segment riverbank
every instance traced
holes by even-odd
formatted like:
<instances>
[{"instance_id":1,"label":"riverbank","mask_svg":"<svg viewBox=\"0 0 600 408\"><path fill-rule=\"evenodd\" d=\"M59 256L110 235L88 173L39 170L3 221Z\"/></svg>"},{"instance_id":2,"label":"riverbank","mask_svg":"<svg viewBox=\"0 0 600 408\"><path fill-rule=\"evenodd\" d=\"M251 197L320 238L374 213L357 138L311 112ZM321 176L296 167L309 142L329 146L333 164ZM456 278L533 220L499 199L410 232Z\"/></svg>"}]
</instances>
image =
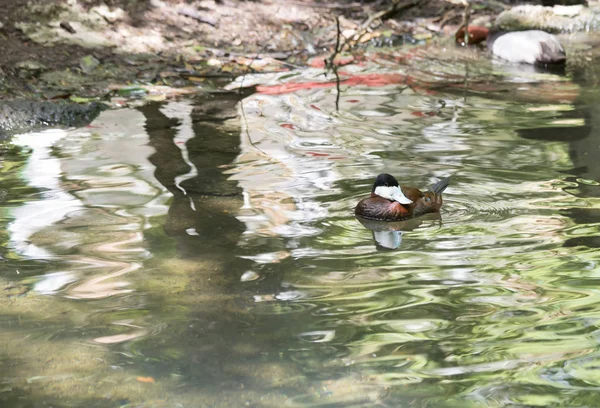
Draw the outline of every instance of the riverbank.
<instances>
[{"instance_id":1,"label":"riverbank","mask_svg":"<svg viewBox=\"0 0 600 408\"><path fill-rule=\"evenodd\" d=\"M451 36L463 20L464 6L458 1L433 0L423 1L347 1L327 2L294 0L247 2L227 0L185 2L177 0L154 0L146 2L112 1L56 1L30 2L23 0L0 0L0 7L7 11L0 18L0 98L39 100L70 99L77 102L101 99L116 105L125 104L132 96L160 100L177 94L217 88L245 72L282 71L305 65L318 55L329 55L335 50L338 17L343 43L354 48L424 42ZM514 1L481 3L472 9L471 20L490 21Z\"/></svg>"}]
</instances>

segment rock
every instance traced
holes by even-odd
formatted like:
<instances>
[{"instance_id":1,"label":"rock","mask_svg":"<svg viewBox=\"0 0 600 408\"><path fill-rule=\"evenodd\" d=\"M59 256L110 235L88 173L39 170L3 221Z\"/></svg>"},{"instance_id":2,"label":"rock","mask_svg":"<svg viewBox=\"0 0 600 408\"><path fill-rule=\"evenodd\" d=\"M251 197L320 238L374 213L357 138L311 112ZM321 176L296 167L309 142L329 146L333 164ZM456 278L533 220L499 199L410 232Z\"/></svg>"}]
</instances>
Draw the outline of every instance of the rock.
<instances>
[{"instance_id":1,"label":"rock","mask_svg":"<svg viewBox=\"0 0 600 408\"><path fill-rule=\"evenodd\" d=\"M541 0L542 5L546 6L563 5L567 5L584 4L586 0Z\"/></svg>"},{"instance_id":2,"label":"rock","mask_svg":"<svg viewBox=\"0 0 600 408\"><path fill-rule=\"evenodd\" d=\"M115 46L116 44L106 37L103 33L95 31L82 23L75 21L70 21L70 24L76 33L69 33L60 27L60 22L56 21L45 24L40 24L25 22L16 22L15 27L20 30L31 40L40 44L48 44L65 43L78 45L87 48L94 48Z\"/></svg>"},{"instance_id":3,"label":"rock","mask_svg":"<svg viewBox=\"0 0 600 408\"><path fill-rule=\"evenodd\" d=\"M564 32L589 31L596 31L600 29L600 9L584 7L580 5L570 6L560 6L550 7L526 5L511 8L501 13L495 21L495 25L502 30L515 31L529 30L534 29L557 33Z\"/></svg>"},{"instance_id":4,"label":"rock","mask_svg":"<svg viewBox=\"0 0 600 408\"><path fill-rule=\"evenodd\" d=\"M107 5L104 4L99 6L93 7L90 11L97 14L102 17L108 22L112 24L116 22L125 18L127 13L122 9L117 7L112 10L109 9Z\"/></svg>"},{"instance_id":5,"label":"rock","mask_svg":"<svg viewBox=\"0 0 600 408\"><path fill-rule=\"evenodd\" d=\"M79 64L81 68L84 73L89 74L94 71L94 69L100 65L100 61L93 56L92 55L89 55L82 57L79 62Z\"/></svg>"},{"instance_id":6,"label":"rock","mask_svg":"<svg viewBox=\"0 0 600 408\"><path fill-rule=\"evenodd\" d=\"M60 92L65 92L69 93L78 92L89 87L89 83L90 79L77 70L67 69L62 70L50 71L43 72L40 76L40 80L45 84L45 87L56 90L60 90Z\"/></svg>"},{"instance_id":7,"label":"rock","mask_svg":"<svg viewBox=\"0 0 600 408\"><path fill-rule=\"evenodd\" d=\"M219 67L224 64L218 59L214 58L211 58L207 60L207 65L213 67Z\"/></svg>"},{"instance_id":8,"label":"rock","mask_svg":"<svg viewBox=\"0 0 600 408\"><path fill-rule=\"evenodd\" d=\"M245 282L252 281L256 280L260 278L260 275L255 272L251 271L247 271L241 276L240 281Z\"/></svg>"},{"instance_id":9,"label":"rock","mask_svg":"<svg viewBox=\"0 0 600 408\"><path fill-rule=\"evenodd\" d=\"M76 32L76 31L68 21L63 21L59 23L59 27L72 34L75 34Z\"/></svg>"},{"instance_id":10,"label":"rock","mask_svg":"<svg viewBox=\"0 0 600 408\"><path fill-rule=\"evenodd\" d=\"M15 67L20 70L37 71L41 71L46 69L46 66L38 62L31 60L24 60L26 61L22 61L15 64Z\"/></svg>"},{"instance_id":11,"label":"rock","mask_svg":"<svg viewBox=\"0 0 600 408\"><path fill-rule=\"evenodd\" d=\"M14 21L15 28L19 29L32 41L42 44L66 43L79 45L87 48L106 47L117 45L102 32L110 25L105 18L94 12L89 12L75 1L53 4L58 2L29 2L23 9L23 15L28 15L26 21ZM64 28L67 21L70 28Z\"/></svg>"},{"instance_id":12,"label":"rock","mask_svg":"<svg viewBox=\"0 0 600 408\"><path fill-rule=\"evenodd\" d=\"M15 68L19 71L18 72L19 77L24 79L34 77L39 75L43 71L48 68L44 65L32 60L25 60L15 64Z\"/></svg>"},{"instance_id":13,"label":"rock","mask_svg":"<svg viewBox=\"0 0 600 408\"><path fill-rule=\"evenodd\" d=\"M565 6L557 5L553 7L553 12L558 16L571 17L575 17L579 15L584 9L584 5Z\"/></svg>"},{"instance_id":14,"label":"rock","mask_svg":"<svg viewBox=\"0 0 600 408\"><path fill-rule=\"evenodd\" d=\"M94 102L87 104L40 102L21 100L14 100L10 101L0 101L0 140L12 134L46 126L83 126L91 122L99 113L107 108L106 104Z\"/></svg>"}]
</instances>

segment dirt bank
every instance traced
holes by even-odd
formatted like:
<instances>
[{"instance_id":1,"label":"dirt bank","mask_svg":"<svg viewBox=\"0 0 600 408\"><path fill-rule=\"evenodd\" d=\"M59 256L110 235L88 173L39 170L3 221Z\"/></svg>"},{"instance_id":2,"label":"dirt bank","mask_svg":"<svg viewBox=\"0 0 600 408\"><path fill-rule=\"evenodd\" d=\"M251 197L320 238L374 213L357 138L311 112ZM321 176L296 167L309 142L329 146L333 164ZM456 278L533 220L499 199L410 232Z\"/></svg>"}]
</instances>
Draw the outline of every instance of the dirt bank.
<instances>
[{"instance_id":1,"label":"dirt bank","mask_svg":"<svg viewBox=\"0 0 600 408\"><path fill-rule=\"evenodd\" d=\"M449 34L461 23L464 7L457 1L442 0L400 1L304 1L300 0L242 1L224 0L200 1L164 0L138 1L110 0L0 0L0 9L6 10L0 17L0 96L3 100L22 96L28 99L87 98L127 98L131 88L141 84L181 89L212 88L243 72L281 70L303 65L312 56L333 52L337 34L336 17L340 17L340 29L347 38L360 33L359 46L399 43L406 40L426 40ZM475 8L471 18L491 18L512 2L488 2ZM164 88L159 88L153 98L170 93Z\"/></svg>"}]
</instances>

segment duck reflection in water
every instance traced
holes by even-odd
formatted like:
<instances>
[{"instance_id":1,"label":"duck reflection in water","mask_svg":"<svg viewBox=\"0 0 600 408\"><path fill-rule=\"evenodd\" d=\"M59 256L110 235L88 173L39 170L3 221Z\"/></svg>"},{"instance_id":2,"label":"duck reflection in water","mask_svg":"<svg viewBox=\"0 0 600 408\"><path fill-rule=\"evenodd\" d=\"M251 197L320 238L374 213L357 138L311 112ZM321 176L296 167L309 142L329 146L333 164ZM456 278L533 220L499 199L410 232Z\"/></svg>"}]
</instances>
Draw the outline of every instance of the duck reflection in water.
<instances>
[{"instance_id":1,"label":"duck reflection in water","mask_svg":"<svg viewBox=\"0 0 600 408\"><path fill-rule=\"evenodd\" d=\"M401 246L404 233L412 231L421 226L424 222L437 220L441 223L441 217L439 213L428 214L422 217L409 219L408 220L391 222L371 220L360 217L356 217L364 227L372 231L373 239L378 250L396 250Z\"/></svg>"}]
</instances>

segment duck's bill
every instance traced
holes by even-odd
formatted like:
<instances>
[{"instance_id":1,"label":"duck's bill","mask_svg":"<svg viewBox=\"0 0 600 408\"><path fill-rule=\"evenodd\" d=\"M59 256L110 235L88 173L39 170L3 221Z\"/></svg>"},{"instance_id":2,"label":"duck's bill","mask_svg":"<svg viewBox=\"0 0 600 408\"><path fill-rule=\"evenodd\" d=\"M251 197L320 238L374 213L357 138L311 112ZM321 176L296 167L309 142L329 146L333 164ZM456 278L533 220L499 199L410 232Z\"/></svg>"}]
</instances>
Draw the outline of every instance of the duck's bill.
<instances>
[{"instance_id":1,"label":"duck's bill","mask_svg":"<svg viewBox=\"0 0 600 408\"><path fill-rule=\"evenodd\" d=\"M378 186L375 190L375 194L381 197L399 202L401 204L410 204L413 202L404 195L399 187L395 186Z\"/></svg>"}]
</instances>

